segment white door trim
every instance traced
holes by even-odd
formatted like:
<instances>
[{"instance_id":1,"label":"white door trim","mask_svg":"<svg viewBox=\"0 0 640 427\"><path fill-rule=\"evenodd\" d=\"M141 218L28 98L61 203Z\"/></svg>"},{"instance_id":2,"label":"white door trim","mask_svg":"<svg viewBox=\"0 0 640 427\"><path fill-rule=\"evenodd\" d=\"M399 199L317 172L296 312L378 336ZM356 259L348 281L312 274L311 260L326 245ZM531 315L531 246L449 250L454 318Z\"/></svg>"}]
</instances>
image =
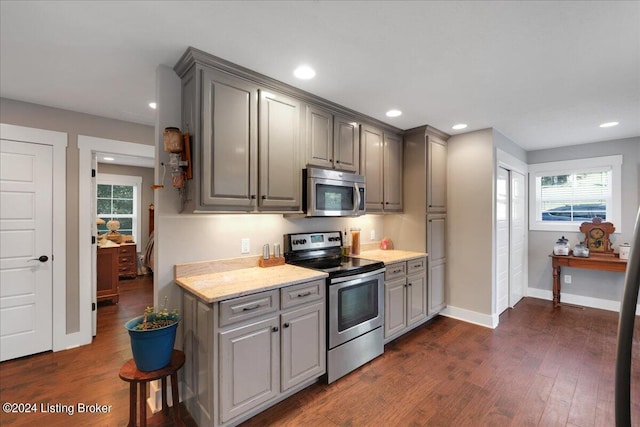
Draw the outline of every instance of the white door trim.
<instances>
[{"instance_id":1,"label":"white door trim","mask_svg":"<svg viewBox=\"0 0 640 427\"><path fill-rule=\"evenodd\" d=\"M52 269L53 289L52 304L53 302L52 337L53 351L57 351L78 345L79 333L83 332L67 334L66 326L67 310L66 301L67 297L66 280L66 149L68 145L68 137L67 133L0 123L0 138L10 140L52 146L53 152L53 182L52 186L53 196L53 216L52 220L53 228L52 254L53 258Z\"/></svg>"},{"instance_id":2,"label":"white door trim","mask_svg":"<svg viewBox=\"0 0 640 427\"><path fill-rule=\"evenodd\" d=\"M91 305L96 302L96 273L92 264L91 254L95 252L91 243L92 234L95 228L95 218L91 217L90 203L95 203L91 198L91 183L92 155L98 152L126 155L140 157L155 158L155 146L128 142L81 135L78 135L79 165L79 214L78 218L79 254L80 312L80 325L87 325L89 337L92 335L92 325L95 319L94 313L91 309Z\"/></svg>"}]
</instances>

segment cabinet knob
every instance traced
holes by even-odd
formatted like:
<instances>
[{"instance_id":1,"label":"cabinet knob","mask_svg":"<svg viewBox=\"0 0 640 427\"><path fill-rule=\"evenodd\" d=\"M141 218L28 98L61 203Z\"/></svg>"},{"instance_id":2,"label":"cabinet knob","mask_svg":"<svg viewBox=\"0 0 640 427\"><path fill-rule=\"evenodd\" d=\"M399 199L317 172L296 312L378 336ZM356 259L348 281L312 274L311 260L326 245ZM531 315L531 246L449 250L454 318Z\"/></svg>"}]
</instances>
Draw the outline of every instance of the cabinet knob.
<instances>
[{"instance_id":1,"label":"cabinet knob","mask_svg":"<svg viewBox=\"0 0 640 427\"><path fill-rule=\"evenodd\" d=\"M290 325L288 322L286 323L284 323L283 327L286 328L288 328Z\"/></svg>"},{"instance_id":2,"label":"cabinet knob","mask_svg":"<svg viewBox=\"0 0 640 427\"><path fill-rule=\"evenodd\" d=\"M250 198L252 199L256 199L256 195L251 195Z\"/></svg>"},{"instance_id":3,"label":"cabinet knob","mask_svg":"<svg viewBox=\"0 0 640 427\"><path fill-rule=\"evenodd\" d=\"M387 203L387 205L391 203L389 202L385 202L386 205Z\"/></svg>"},{"instance_id":4,"label":"cabinet knob","mask_svg":"<svg viewBox=\"0 0 640 427\"><path fill-rule=\"evenodd\" d=\"M408 286L412 286L412 283L408 283Z\"/></svg>"},{"instance_id":5,"label":"cabinet knob","mask_svg":"<svg viewBox=\"0 0 640 427\"><path fill-rule=\"evenodd\" d=\"M341 162L338 160L337 159L335 163L339 164Z\"/></svg>"},{"instance_id":6,"label":"cabinet knob","mask_svg":"<svg viewBox=\"0 0 640 427\"><path fill-rule=\"evenodd\" d=\"M262 195L261 197L263 200L267 199L267 196L266 195Z\"/></svg>"},{"instance_id":7,"label":"cabinet knob","mask_svg":"<svg viewBox=\"0 0 640 427\"><path fill-rule=\"evenodd\" d=\"M276 326L275 325L272 329L273 332L278 332L279 330L280 329Z\"/></svg>"}]
</instances>

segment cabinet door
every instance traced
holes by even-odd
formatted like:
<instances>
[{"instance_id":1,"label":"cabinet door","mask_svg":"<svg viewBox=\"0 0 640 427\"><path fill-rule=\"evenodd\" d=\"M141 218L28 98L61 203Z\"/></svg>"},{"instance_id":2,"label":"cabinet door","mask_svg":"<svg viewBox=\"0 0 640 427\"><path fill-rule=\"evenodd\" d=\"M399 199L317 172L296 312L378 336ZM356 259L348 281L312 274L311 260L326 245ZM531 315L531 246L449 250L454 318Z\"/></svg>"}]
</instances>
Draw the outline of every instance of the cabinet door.
<instances>
[{"instance_id":1,"label":"cabinet door","mask_svg":"<svg viewBox=\"0 0 640 427\"><path fill-rule=\"evenodd\" d=\"M427 260L428 270L428 314L430 315L438 312L446 306L445 299L445 279L446 257L446 215L442 214L430 215L427 220L427 250L429 255Z\"/></svg>"},{"instance_id":2,"label":"cabinet door","mask_svg":"<svg viewBox=\"0 0 640 427\"><path fill-rule=\"evenodd\" d=\"M407 277L407 327L427 317L427 283L424 270L421 274L412 275Z\"/></svg>"},{"instance_id":3,"label":"cabinet door","mask_svg":"<svg viewBox=\"0 0 640 427\"><path fill-rule=\"evenodd\" d=\"M289 97L260 90L260 155L260 196L259 205L261 210L300 210L300 189L302 177L298 157L300 129L300 117L301 105L299 101Z\"/></svg>"},{"instance_id":4,"label":"cabinet door","mask_svg":"<svg viewBox=\"0 0 640 427\"><path fill-rule=\"evenodd\" d=\"M385 133L384 138L384 211L402 211L403 185L403 142L401 137L397 135Z\"/></svg>"},{"instance_id":5,"label":"cabinet door","mask_svg":"<svg viewBox=\"0 0 640 427\"><path fill-rule=\"evenodd\" d=\"M257 160L257 87L249 82L209 70L202 70L202 142L200 148L200 189L200 204L203 209L252 210L255 205Z\"/></svg>"},{"instance_id":6,"label":"cabinet door","mask_svg":"<svg viewBox=\"0 0 640 427\"><path fill-rule=\"evenodd\" d=\"M384 337L387 338L402 330L406 327L406 278L400 279L385 283L385 314Z\"/></svg>"},{"instance_id":7,"label":"cabinet door","mask_svg":"<svg viewBox=\"0 0 640 427\"><path fill-rule=\"evenodd\" d=\"M281 391L284 391L308 379L320 376L325 372L326 358L326 347L324 307L323 303L312 304L281 315Z\"/></svg>"},{"instance_id":8,"label":"cabinet door","mask_svg":"<svg viewBox=\"0 0 640 427\"><path fill-rule=\"evenodd\" d=\"M279 391L279 327L278 316L219 333L220 358L219 373L220 422L224 423L269 400L278 395Z\"/></svg>"},{"instance_id":9,"label":"cabinet door","mask_svg":"<svg viewBox=\"0 0 640 427\"><path fill-rule=\"evenodd\" d=\"M432 136L428 136L428 163L427 186L427 208L428 212L446 212L446 194L447 152L446 142Z\"/></svg>"},{"instance_id":10,"label":"cabinet door","mask_svg":"<svg viewBox=\"0 0 640 427\"><path fill-rule=\"evenodd\" d=\"M97 274L97 301L101 301L109 299L117 303L119 298L118 284L119 284L119 247L106 247L97 249L97 260L96 264Z\"/></svg>"},{"instance_id":11,"label":"cabinet door","mask_svg":"<svg viewBox=\"0 0 640 427\"><path fill-rule=\"evenodd\" d=\"M333 162L333 115L327 111L308 105L306 108L307 149L307 163L313 165L328 168L333 168Z\"/></svg>"},{"instance_id":12,"label":"cabinet door","mask_svg":"<svg viewBox=\"0 0 640 427\"><path fill-rule=\"evenodd\" d=\"M383 131L364 124L361 128L361 144L360 173L366 177L366 209L369 211L382 211L384 202L383 195Z\"/></svg>"},{"instance_id":13,"label":"cabinet door","mask_svg":"<svg viewBox=\"0 0 640 427\"><path fill-rule=\"evenodd\" d=\"M359 168L360 143L359 130L359 125L355 119L344 116L336 115L334 118L334 134L333 139L334 167L337 169L357 173Z\"/></svg>"}]
</instances>

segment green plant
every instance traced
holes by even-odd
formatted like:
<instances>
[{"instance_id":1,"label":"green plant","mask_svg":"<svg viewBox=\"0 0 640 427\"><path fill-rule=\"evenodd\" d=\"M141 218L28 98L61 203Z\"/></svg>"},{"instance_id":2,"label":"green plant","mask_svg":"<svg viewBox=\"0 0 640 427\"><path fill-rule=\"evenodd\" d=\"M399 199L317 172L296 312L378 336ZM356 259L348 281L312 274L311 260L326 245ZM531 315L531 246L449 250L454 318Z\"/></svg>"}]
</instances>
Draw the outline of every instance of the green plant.
<instances>
[{"instance_id":1,"label":"green plant","mask_svg":"<svg viewBox=\"0 0 640 427\"><path fill-rule=\"evenodd\" d=\"M168 299L166 295L162 309L156 312L154 306L147 306L144 312L143 321L135 327L138 330L150 330L165 327L177 322L180 318L178 310L174 308L171 312L166 308Z\"/></svg>"}]
</instances>

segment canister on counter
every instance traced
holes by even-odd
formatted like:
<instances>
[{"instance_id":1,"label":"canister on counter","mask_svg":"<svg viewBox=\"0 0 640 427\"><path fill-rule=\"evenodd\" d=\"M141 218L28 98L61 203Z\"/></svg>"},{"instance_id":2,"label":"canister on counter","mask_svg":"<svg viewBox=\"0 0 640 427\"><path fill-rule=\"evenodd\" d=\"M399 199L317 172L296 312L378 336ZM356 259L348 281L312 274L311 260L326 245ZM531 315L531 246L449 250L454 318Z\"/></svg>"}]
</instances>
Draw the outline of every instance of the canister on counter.
<instances>
[{"instance_id":1,"label":"canister on counter","mask_svg":"<svg viewBox=\"0 0 640 427\"><path fill-rule=\"evenodd\" d=\"M269 244L265 244L263 247L263 259L268 260L266 259L270 259L270 251Z\"/></svg>"},{"instance_id":2,"label":"canister on counter","mask_svg":"<svg viewBox=\"0 0 640 427\"><path fill-rule=\"evenodd\" d=\"M280 258L281 256L281 248L279 243L275 243L273 244L274 250L274 258Z\"/></svg>"}]
</instances>

